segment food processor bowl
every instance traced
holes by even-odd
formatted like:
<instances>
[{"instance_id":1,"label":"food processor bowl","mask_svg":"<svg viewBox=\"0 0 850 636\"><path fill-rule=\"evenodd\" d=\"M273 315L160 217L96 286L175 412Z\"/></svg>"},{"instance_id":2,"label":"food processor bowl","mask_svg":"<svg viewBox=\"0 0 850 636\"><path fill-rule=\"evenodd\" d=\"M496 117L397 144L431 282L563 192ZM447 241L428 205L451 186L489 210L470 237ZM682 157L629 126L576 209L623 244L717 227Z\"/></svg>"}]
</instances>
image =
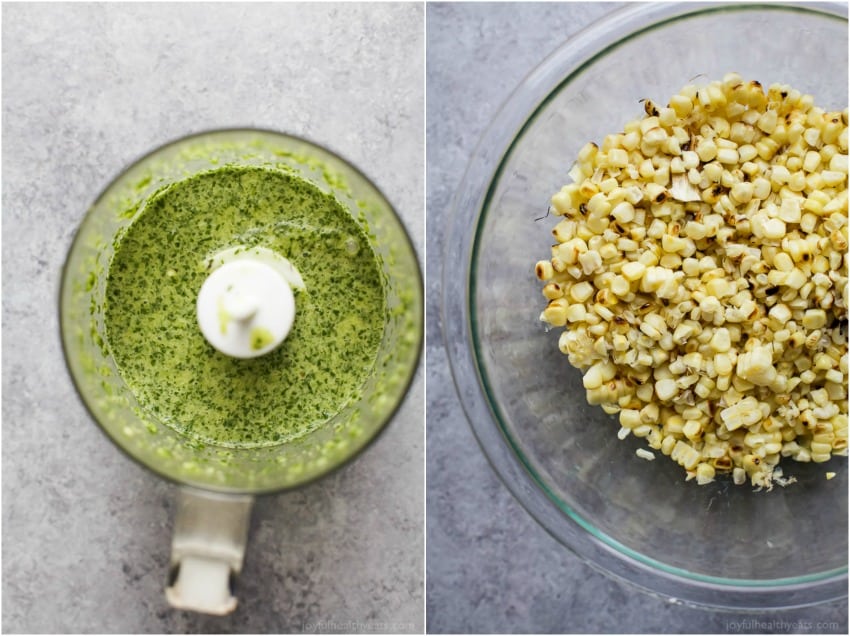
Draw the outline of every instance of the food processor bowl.
<instances>
[{"instance_id":1,"label":"food processor bowl","mask_svg":"<svg viewBox=\"0 0 850 636\"><path fill-rule=\"evenodd\" d=\"M67 364L81 398L99 425L123 451L160 475L179 483L221 492L259 494L298 486L318 477L356 455L381 431L399 406L414 375L422 344L422 280L416 254L404 227L387 200L361 172L331 152L305 140L275 132L255 130L221 130L187 137L166 145L134 163L105 189L86 215L75 238L63 272L60 309L62 337ZM104 329L103 308L107 275L116 237L126 228L145 199L164 186L197 173L226 165L262 166L294 173L333 195L367 228L384 277L387 306L387 323L374 367L358 401L350 404L314 432L287 444L241 450L202 444L181 435L142 410L120 376L110 352Z\"/></svg>"},{"instance_id":2,"label":"food processor bowl","mask_svg":"<svg viewBox=\"0 0 850 636\"><path fill-rule=\"evenodd\" d=\"M547 333L538 317L545 305L533 265L548 255L556 219L548 211L550 197L569 181L567 174L583 144L620 130L630 120L642 115L642 98L662 103L688 83L707 83L733 70L764 85L784 83L814 96L816 104L831 111L847 108L847 5L659 3L628 5L569 39L527 77L507 101L481 139L454 199L443 262L443 325L454 381L474 433L497 473L523 506L559 541L591 565L660 596L691 604L736 609L786 608L823 602L847 596L847 458L835 457L826 464L805 464L783 459L784 475L796 477L796 483L759 492L722 478L704 486L685 481L682 468L665 456L649 463L634 454L644 441L630 437L620 442L616 418L587 403L581 375L558 349L559 330Z\"/></svg>"},{"instance_id":3,"label":"food processor bowl","mask_svg":"<svg viewBox=\"0 0 850 636\"><path fill-rule=\"evenodd\" d=\"M60 292L60 327L66 362L79 395L98 425L123 452L157 474L183 486L173 549L175 564L197 544L201 552L213 551L212 542L232 556L230 570L239 571L252 496L297 487L328 473L356 456L383 430L401 404L418 366L423 336L423 286L416 253L405 228L388 201L364 174L334 153L304 139L276 132L252 129L233 129L206 132L179 139L144 156L119 175L94 202L80 225L65 263ZM141 407L122 378L110 350L103 317L107 277L116 242L151 195L166 186L196 174L224 166L256 166L297 175L335 197L363 228L379 263L385 291L386 307L385 325L374 365L359 395L323 425L295 440L272 446L236 448L201 442L180 434ZM221 537L210 532L215 518L220 519ZM207 595L213 605L233 609ZM227 571L219 569L226 585Z\"/></svg>"}]
</instances>

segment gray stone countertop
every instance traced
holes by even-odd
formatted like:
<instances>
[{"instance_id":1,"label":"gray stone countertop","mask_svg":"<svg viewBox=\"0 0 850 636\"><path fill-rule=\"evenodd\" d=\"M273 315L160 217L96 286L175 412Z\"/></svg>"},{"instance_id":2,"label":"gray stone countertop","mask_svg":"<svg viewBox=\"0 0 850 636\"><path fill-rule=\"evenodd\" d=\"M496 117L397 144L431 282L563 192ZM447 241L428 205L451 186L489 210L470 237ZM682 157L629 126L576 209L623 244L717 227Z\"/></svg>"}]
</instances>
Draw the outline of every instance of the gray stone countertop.
<instances>
[{"instance_id":1,"label":"gray stone countertop","mask_svg":"<svg viewBox=\"0 0 850 636\"><path fill-rule=\"evenodd\" d=\"M429 4L427 8L427 206L428 210L427 263L427 628L429 632L600 633L790 633L847 633L847 600L805 609L765 614L715 612L666 603L592 570L544 531L515 500L490 467L472 435L453 385L442 341L440 307L441 256L449 204L477 142L502 103L527 74L566 39L595 20L616 9L618 5L601 3Z\"/></svg>"},{"instance_id":2,"label":"gray stone countertop","mask_svg":"<svg viewBox=\"0 0 850 636\"><path fill-rule=\"evenodd\" d=\"M423 574L424 546L424 371L420 370L405 405L376 444L338 473L294 492L260 498L255 506L246 561L238 586L240 605L233 615L220 619L169 609L164 598L176 489L122 455L90 419L74 392L62 358L57 315L60 271L76 227L94 198L123 167L156 146L193 132L220 127L251 126L288 131L325 145L358 166L379 186L399 211L424 259L424 53L422 4L135 4L3 4L2 8L3 158L3 388L2 501L3 631L33 633L423 632L424 626Z\"/></svg>"}]
</instances>

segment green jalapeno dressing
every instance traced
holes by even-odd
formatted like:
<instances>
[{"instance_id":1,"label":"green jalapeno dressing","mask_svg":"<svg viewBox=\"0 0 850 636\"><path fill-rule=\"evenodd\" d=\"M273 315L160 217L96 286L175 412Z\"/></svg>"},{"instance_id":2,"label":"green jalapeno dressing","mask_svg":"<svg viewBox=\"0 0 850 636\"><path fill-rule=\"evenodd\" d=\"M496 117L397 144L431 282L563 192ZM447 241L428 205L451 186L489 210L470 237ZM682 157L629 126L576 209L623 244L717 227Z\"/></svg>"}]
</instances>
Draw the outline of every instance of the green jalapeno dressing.
<instances>
[{"instance_id":1,"label":"green jalapeno dressing","mask_svg":"<svg viewBox=\"0 0 850 636\"><path fill-rule=\"evenodd\" d=\"M195 175L154 193L118 241L109 269L104 310L108 345L123 378L142 408L179 432L204 443L240 448L274 445L296 439L320 427L356 397L373 368L386 317L386 302L380 267L363 229L335 198L294 174L265 168L226 167ZM195 314L197 293L210 271L214 254L239 245L268 247L291 261L302 275L306 289L295 290L296 318L289 336L278 348L258 358L243 360L224 356L207 343L197 325ZM265 334L257 333L257 343L260 348Z\"/></svg>"}]
</instances>

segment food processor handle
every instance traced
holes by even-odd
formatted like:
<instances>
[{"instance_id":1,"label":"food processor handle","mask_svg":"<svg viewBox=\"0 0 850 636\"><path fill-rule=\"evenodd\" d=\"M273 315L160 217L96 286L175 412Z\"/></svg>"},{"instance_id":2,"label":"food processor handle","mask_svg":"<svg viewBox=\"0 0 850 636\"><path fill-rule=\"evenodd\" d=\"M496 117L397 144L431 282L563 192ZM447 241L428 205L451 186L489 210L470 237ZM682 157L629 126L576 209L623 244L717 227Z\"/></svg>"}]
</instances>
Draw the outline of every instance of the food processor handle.
<instances>
[{"instance_id":1,"label":"food processor handle","mask_svg":"<svg viewBox=\"0 0 850 636\"><path fill-rule=\"evenodd\" d=\"M233 611L238 603L231 590L232 581L241 571L254 498L249 495L231 495L210 492L187 487L180 487L171 556L172 582L166 590L167 601L176 608L223 616Z\"/></svg>"}]
</instances>

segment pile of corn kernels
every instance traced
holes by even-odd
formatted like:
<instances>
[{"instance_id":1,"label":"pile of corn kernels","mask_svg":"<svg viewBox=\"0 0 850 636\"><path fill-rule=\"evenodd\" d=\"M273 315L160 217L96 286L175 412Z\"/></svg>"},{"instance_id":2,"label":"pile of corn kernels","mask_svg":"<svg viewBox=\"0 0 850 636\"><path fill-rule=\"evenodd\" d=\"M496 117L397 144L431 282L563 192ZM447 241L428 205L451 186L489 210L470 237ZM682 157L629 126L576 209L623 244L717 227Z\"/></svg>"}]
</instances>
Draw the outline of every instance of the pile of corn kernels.
<instances>
[{"instance_id":1,"label":"pile of corn kernels","mask_svg":"<svg viewBox=\"0 0 850 636\"><path fill-rule=\"evenodd\" d=\"M558 347L582 372L588 401L619 417L621 440L630 434L646 439L649 448L669 456L700 484L710 483L720 473L730 474L734 483L766 487L789 482L778 465L783 456L802 462L825 462L833 455L847 455L848 350L847 345L848 111L828 112L814 105L813 98L785 85L762 86L733 72L704 86L687 85L663 107L644 99L645 117L629 122L622 132L584 146L568 176L573 180L552 197L550 211L563 218L555 227L551 258L535 264L548 304L540 319L554 327L564 327ZM656 453L641 447L637 455L652 460Z\"/></svg>"}]
</instances>

